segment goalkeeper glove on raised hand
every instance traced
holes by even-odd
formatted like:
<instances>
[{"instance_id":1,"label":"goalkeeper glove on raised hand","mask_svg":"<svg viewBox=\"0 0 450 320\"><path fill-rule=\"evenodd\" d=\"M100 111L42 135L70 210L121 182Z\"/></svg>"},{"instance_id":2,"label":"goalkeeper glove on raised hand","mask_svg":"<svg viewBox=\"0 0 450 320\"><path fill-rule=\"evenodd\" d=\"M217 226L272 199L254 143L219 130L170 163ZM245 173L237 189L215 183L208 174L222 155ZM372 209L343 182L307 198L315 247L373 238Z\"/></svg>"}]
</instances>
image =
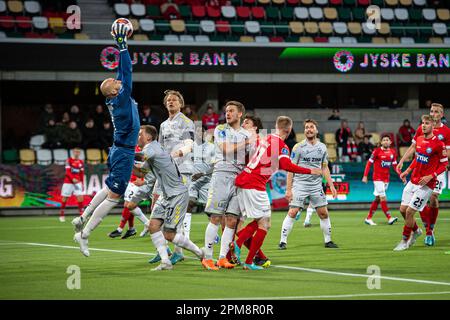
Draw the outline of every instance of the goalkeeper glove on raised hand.
<instances>
[{"instance_id":1,"label":"goalkeeper glove on raised hand","mask_svg":"<svg viewBox=\"0 0 450 320\"><path fill-rule=\"evenodd\" d=\"M127 48L127 35L129 31L128 27L124 24L116 24L115 29L115 35L113 32L113 38L115 39L116 43L118 46L120 51L126 50Z\"/></svg>"}]
</instances>

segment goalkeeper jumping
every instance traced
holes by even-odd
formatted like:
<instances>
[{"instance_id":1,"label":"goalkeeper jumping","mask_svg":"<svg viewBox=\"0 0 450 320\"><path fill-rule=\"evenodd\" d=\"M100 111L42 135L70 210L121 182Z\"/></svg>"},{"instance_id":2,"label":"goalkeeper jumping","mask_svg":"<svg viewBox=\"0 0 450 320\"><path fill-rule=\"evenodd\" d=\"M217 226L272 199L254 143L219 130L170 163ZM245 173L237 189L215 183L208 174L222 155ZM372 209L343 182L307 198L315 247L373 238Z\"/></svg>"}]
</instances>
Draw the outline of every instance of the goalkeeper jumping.
<instances>
[{"instance_id":1,"label":"goalkeeper jumping","mask_svg":"<svg viewBox=\"0 0 450 320\"><path fill-rule=\"evenodd\" d=\"M108 78L103 81L100 87L101 92L106 98L106 104L110 112L114 129L114 142L109 152L107 164L109 169L109 174L106 180L106 187L98 192L86 208L82 216L75 218L72 222L76 232L74 240L78 242L83 255L89 256L88 243L88 238L91 232L100 224L102 220L118 203L120 198L124 193L131 175L134 162L134 152L138 137L140 126L137 104L131 96L132 88L132 62L127 47L127 35L129 31L127 27L123 24L116 24L114 32L112 34L120 51L120 60L116 79ZM88 220L91 214L93 216Z\"/></svg>"}]
</instances>

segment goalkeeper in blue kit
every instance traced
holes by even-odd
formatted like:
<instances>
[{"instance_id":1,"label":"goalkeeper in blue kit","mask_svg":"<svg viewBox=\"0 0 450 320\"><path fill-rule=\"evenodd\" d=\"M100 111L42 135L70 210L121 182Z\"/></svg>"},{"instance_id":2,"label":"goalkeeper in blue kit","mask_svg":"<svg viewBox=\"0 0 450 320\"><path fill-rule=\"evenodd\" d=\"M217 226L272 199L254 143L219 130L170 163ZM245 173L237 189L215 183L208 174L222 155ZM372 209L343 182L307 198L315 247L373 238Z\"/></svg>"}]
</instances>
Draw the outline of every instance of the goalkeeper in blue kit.
<instances>
[{"instance_id":1,"label":"goalkeeper in blue kit","mask_svg":"<svg viewBox=\"0 0 450 320\"><path fill-rule=\"evenodd\" d=\"M89 256L88 242L88 238L91 232L100 224L102 220L118 203L125 191L130 178L134 162L134 154L140 128L139 116L136 101L131 97L132 87L132 62L127 47L127 35L129 31L127 27L123 24L117 24L115 32L112 34L117 44L120 51L120 60L116 79L112 78L105 79L101 84L100 89L102 93L106 98L106 104L110 112L114 129L114 142L109 152L107 165L109 169L109 174L105 182L107 186L98 192L86 208L82 216L75 218L72 222L75 228L76 233L73 239L80 244L80 250L84 256Z\"/></svg>"}]
</instances>

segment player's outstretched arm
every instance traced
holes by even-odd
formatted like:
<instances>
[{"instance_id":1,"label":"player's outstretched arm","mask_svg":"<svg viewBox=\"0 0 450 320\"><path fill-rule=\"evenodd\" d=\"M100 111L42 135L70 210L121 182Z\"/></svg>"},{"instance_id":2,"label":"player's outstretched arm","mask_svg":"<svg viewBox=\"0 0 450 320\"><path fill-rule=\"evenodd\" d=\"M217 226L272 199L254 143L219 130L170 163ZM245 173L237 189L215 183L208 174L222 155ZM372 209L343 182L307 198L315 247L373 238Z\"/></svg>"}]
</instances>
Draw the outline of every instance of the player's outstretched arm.
<instances>
[{"instance_id":1,"label":"player's outstretched arm","mask_svg":"<svg viewBox=\"0 0 450 320\"><path fill-rule=\"evenodd\" d=\"M119 24L115 34L113 36L120 51L119 64L117 76L117 80L122 80L122 88L119 93L119 99L123 97L127 98L131 96L132 86L132 63L131 58L127 49L127 39L128 29L124 24Z\"/></svg>"},{"instance_id":2,"label":"player's outstretched arm","mask_svg":"<svg viewBox=\"0 0 450 320\"><path fill-rule=\"evenodd\" d=\"M303 167L296 165L293 163L291 161L288 157L281 157L279 160L279 168L286 171L296 173L303 174L322 175L322 170L317 168L313 168L311 169Z\"/></svg>"},{"instance_id":3,"label":"player's outstretched arm","mask_svg":"<svg viewBox=\"0 0 450 320\"><path fill-rule=\"evenodd\" d=\"M362 180L362 182L367 183L368 181L368 176L370 169L370 168L372 164L372 160L371 162L372 156L367 162L365 168Z\"/></svg>"}]
</instances>

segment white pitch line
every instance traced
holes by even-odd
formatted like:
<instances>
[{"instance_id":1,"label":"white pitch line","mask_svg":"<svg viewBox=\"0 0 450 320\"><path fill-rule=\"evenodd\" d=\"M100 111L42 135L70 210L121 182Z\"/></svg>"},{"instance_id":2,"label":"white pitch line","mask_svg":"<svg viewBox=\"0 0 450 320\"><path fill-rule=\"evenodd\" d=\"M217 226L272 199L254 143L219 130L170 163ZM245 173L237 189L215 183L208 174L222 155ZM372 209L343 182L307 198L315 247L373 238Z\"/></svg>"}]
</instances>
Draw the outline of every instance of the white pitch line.
<instances>
[{"instance_id":1,"label":"white pitch line","mask_svg":"<svg viewBox=\"0 0 450 320\"><path fill-rule=\"evenodd\" d=\"M278 299L282 300L289 299L312 299L341 298L367 297L386 296L402 296L425 295L435 295L450 294L450 291L444 291L440 292L422 292L390 293L384 293L362 294L351 294L331 295L309 296L296 296L274 297L252 297L236 298L232 298L226 297L222 298L206 299L207 300L274 300Z\"/></svg>"},{"instance_id":2,"label":"white pitch line","mask_svg":"<svg viewBox=\"0 0 450 320\"><path fill-rule=\"evenodd\" d=\"M292 266L274 265L270 265L275 268L303 271L310 272L353 277L361 277L366 278L373 277L373 275L364 274L360 274L340 272L317 269L297 267ZM404 282L409 282L427 284L450 286L450 282L441 282L437 281L423 280L404 278L383 276L379 276L380 280L381 279ZM60 245L39 243L19 242L15 242L10 245L24 245L46 247L60 248L71 249L76 249L80 250L78 246L66 246ZM134 254L141 255L154 256L154 253L141 252L122 250L105 249L97 248L89 248L90 251L94 251L116 253ZM197 260L197 258L186 256L187 259Z\"/></svg>"}]
</instances>

